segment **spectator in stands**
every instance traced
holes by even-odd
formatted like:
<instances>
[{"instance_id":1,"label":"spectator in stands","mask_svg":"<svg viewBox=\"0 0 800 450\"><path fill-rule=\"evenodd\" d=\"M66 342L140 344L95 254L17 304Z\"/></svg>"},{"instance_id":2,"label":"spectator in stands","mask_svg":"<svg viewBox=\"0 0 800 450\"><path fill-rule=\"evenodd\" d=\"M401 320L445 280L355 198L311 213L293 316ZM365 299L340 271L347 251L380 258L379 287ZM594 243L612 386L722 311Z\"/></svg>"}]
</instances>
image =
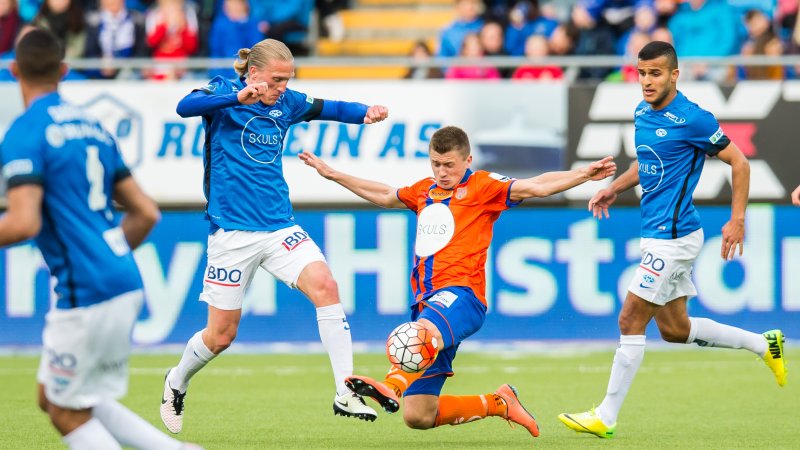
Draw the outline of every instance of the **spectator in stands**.
<instances>
[{"instance_id":1,"label":"spectator in stands","mask_svg":"<svg viewBox=\"0 0 800 450\"><path fill-rule=\"evenodd\" d=\"M139 57L146 57L149 53L146 40L145 23L143 15L137 11L128 11L124 0L100 0L98 10L90 12L87 18L87 34L85 56L89 58L102 58L109 60L120 58ZM97 71L88 73L90 77L105 78L110 79L119 76L119 69L107 68L102 68Z\"/></svg>"},{"instance_id":2,"label":"spectator in stands","mask_svg":"<svg viewBox=\"0 0 800 450\"><path fill-rule=\"evenodd\" d=\"M440 68L436 67L411 67L405 75L403 79L440 79L444 76ZM423 41L421 40L416 42L409 56L417 61L426 61L431 59L432 53L428 45Z\"/></svg>"},{"instance_id":3,"label":"spectator in stands","mask_svg":"<svg viewBox=\"0 0 800 450\"><path fill-rule=\"evenodd\" d=\"M225 58L229 59L236 56L240 48L248 48L252 43L261 41L264 37L259 30L257 21L251 17L248 0L224 0L222 11L218 13L212 24L209 39L209 56L213 58ZM227 78L237 78L236 71L232 67L225 69L214 69L210 71L210 76L221 76Z\"/></svg>"},{"instance_id":4,"label":"spectator in stands","mask_svg":"<svg viewBox=\"0 0 800 450\"><path fill-rule=\"evenodd\" d=\"M650 34L645 32L635 30L627 39L624 57L627 63L618 70L610 74L605 81L618 81L631 83L635 83L639 81L639 76L637 67L639 51L652 40Z\"/></svg>"},{"instance_id":5,"label":"spectator in stands","mask_svg":"<svg viewBox=\"0 0 800 450\"><path fill-rule=\"evenodd\" d=\"M674 45L674 40L671 31L666 26L660 26L656 28L651 32L651 40L656 41L660 41L669 43Z\"/></svg>"},{"instance_id":6,"label":"spectator in stands","mask_svg":"<svg viewBox=\"0 0 800 450\"><path fill-rule=\"evenodd\" d=\"M656 26L657 20L656 11L652 8L647 8L643 7L637 9L634 15L634 26L628 31L620 37L617 43L617 54L622 55L630 55L628 46L628 42L631 36L635 33L645 33L649 35L654 29ZM634 55L638 54L638 50Z\"/></svg>"},{"instance_id":7,"label":"spectator in stands","mask_svg":"<svg viewBox=\"0 0 800 450\"><path fill-rule=\"evenodd\" d=\"M455 9L456 20L441 32L438 55L444 57L450 57L458 55L466 35L472 33L479 33L483 25L483 21L480 17L482 10L482 4L477 0L456 0Z\"/></svg>"},{"instance_id":8,"label":"spectator in stands","mask_svg":"<svg viewBox=\"0 0 800 450\"><path fill-rule=\"evenodd\" d=\"M775 22L777 25L779 37L786 42L790 42L792 38L792 35L797 25L798 9L800 5L800 1L796 0L777 0L777 5L775 13Z\"/></svg>"},{"instance_id":9,"label":"spectator in stands","mask_svg":"<svg viewBox=\"0 0 800 450\"><path fill-rule=\"evenodd\" d=\"M525 52L526 42L528 37L535 34L542 35L549 38L554 30L558 25L558 21L549 17L542 15L538 0L529 1L524 0L519 2L513 7L509 13L509 24L506 30L505 41L505 47L508 54L514 56L522 56Z\"/></svg>"},{"instance_id":10,"label":"spectator in stands","mask_svg":"<svg viewBox=\"0 0 800 450\"><path fill-rule=\"evenodd\" d=\"M14 47L15 37L22 22L18 13L16 0L0 0L0 54L11 51Z\"/></svg>"},{"instance_id":11,"label":"spectator in stands","mask_svg":"<svg viewBox=\"0 0 800 450\"><path fill-rule=\"evenodd\" d=\"M579 31L578 39L575 44L574 55L612 55L616 54L615 44L616 40L614 30L603 18L599 11L586 9L587 0L576 4L571 13L571 19ZM585 67L580 70L578 77L582 79L603 79L612 71L606 67ZM632 15L629 22L632 24Z\"/></svg>"},{"instance_id":12,"label":"spectator in stands","mask_svg":"<svg viewBox=\"0 0 800 450\"><path fill-rule=\"evenodd\" d=\"M347 0L315 0L315 6L319 15L320 29L320 36L325 37L335 42L343 41L345 34L345 27L340 12L348 8Z\"/></svg>"},{"instance_id":13,"label":"spectator in stands","mask_svg":"<svg viewBox=\"0 0 800 450\"><path fill-rule=\"evenodd\" d=\"M504 49L504 33L502 25L496 21L488 21L484 23L479 34L479 39L485 56L493 56L495 57L508 56ZM513 68L498 68L502 78L509 78L513 72Z\"/></svg>"},{"instance_id":14,"label":"spectator in stands","mask_svg":"<svg viewBox=\"0 0 800 450\"><path fill-rule=\"evenodd\" d=\"M737 19L731 6L725 0L690 0L680 4L676 12L669 21L669 27L675 42L675 47L679 58L688 57L729 56L738 53L736 28L737 24ZM694 64L688 72L689 78L708 80L723 81L727 74L727 67L711 67L701 64Z\"/></svg>"},{"instance_id":15,"label":"spectator in stands","mask_svg":"<svg viewBox=\"0 0 800 450\"><path fill-rule=\"evenodd\" d=\"M445 78L450 79L497 79L501 78L500 72L496 68L488 66L450 66L445 73ZM484 52L478 34L474 33L470 33L464 37L461 50L460 57L469 58L483 58Z\"/></svg>"},{"instance_id":16,"label":"spectator in stands","mask_svg":"<svg viewBox=\"0 0 800 450\"><path fill-rule=\"evenodd\" d=\"M525 65L517 68L514 72L512 78L516 80L558 80L563 79L563 72L560 66ZM535 34L528 37L526 44L525 56L530 59L535 59L549 56L548 39L542 35Z\"/></svg>"},{"instance_id":17,"label":"spectator in stands","mask_svg":"<svg viewBox=\"0 0 800 450\"><path fill-rule=\"evenodd\" d=\"M633 27L635 13L641 8L653 10L653 0L579 0L573 9L573 19L578 27L584 29L602 29L609 28L615 40L623 35Z\"/></svg>"},{"instance_id":18,"label":"spectator in stands","mask_svg":"<svg viewBox=\"0 0 800 450\"><path fill-rule=\"evenodd\" d=\"M146 26L147 42L152 50L153 57L158 60L183 59L193 55L197 52L199 45L197 16L193 7L187 4L182 0L158 0L156 7L148 11L146 18ZM155 79L173 79L183 77L184 70L161 68L155 68L146 75Z\"/></svg>"},{"instance_id":19,"label":"spectator in stands","mask_svg":"<svg viewBox=\"0 0 800 450\"><path fill-rule=\"evenodd\" d=\"M759 10L755 9L751 9L745 15L745 25L747 29L748 36L748 40L742 45L741 55L762 55L779 56L783 54L783 44L773 30L769 17ZM738 78L742 79L761 80L780 80L784 78L784 70L783 66L778 65L776 66L748 66L740 67L737 71Z\"/></svg>"},{"instance_id":20,"label":"spectator in stands","mask_svg":"<svg viewBox=\"0 0 800 450\"><path fill-rule=\"evenodd\" d=\"M42 3L42 0L17 0L17 6L19 15L23 23L27 23L32 22L35 16L37 15Z\"/></svg>"},{"instance_id":21,"label":"spectator in stands","mask_svg":"<svg viewBox=\"0 0 800 450\"><path fill-rule=\"evenodd\" d=\"M673 16L678 6L678 0L653 0L653 7L657 16L656 27L666 27L670 18Z\"/></svg>"},{"instance_id":22,"label":"spectator in stands","mask_svg":"<svg viewBox=\"0 0 800 450\"><path fill-rule=\"evenodd\" d=\"M549 53L555 56L564 56L572 54L579 35L579 31L572 22L566 22L558 25L551 35L548 39Z\"/></svg>"},{"instance_id":23,"label":"spectator in stands","mask_svg":"<svg viewBox=\"0 0 800 450\"><path fill-rule=\"evenodd\" d=\"M65 58L78 58L83 57L86 43L86 24L81 0L45 0L41 5L39 11L32 22L36 26L50 30L58 38L65 49Z\"/></svg>"},{"instance_id":24,"label":"spectator in stands","mask_svg":"<svg viewBox=\"0 0 800 450\"><path fill-rule=\"evenodd\" d=\"M289 48L294 56L306 56L310 53L307 41L310 22L314 4L313 0L258 0L251 3L251 17L258 21L261 32L267 37L281 41Z\"/></svg>"}]
</instances>

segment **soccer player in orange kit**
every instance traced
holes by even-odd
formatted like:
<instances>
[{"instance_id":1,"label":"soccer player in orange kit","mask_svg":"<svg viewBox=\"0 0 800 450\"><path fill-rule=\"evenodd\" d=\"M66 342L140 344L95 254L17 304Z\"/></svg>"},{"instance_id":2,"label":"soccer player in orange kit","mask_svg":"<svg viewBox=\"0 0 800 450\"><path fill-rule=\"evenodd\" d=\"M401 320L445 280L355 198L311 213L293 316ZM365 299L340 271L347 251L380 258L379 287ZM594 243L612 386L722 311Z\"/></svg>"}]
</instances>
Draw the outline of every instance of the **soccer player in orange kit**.
<instances>
[{"instance_id":1,"label":"soccer player in orange kit","mask_svg":"<svg viewBox=\"0 0 800 450\"><path fill-rule=\"evenodd\" d=\"M414 264L411 280L415 301L411 308L412 318L433 332L440 351L433 365L422 373L409 373L393 368L382 382L362 376L350 376L345 383L358 395L373 397L388 413L399 410L399 396L405 396L404 421L410 428L427 429L443 425L458 425L491 416L498 416L522 425L535 437L540 434L535 418L520 403L515 389L506 383L493 393L469 396L440 395L445 380L453 374L452 363L460 343L481 328L485 318L485 262L494 224L501 212L518 204L526 198L550 196L591 180L600 180L615 174L616 166L611 156L576 170L546 173L536 177L518 180L493 173L469 170L472 160L467 134L458 127L448 126L436 131L430 140L429 155L434 176L423 179L409 186L397 189L379 182L362 179L334 170L313 154L303 152L298 156L322 176L336 182L364 199L384 208L407 208L418 214Z\"/></svg>"}]
</instances>

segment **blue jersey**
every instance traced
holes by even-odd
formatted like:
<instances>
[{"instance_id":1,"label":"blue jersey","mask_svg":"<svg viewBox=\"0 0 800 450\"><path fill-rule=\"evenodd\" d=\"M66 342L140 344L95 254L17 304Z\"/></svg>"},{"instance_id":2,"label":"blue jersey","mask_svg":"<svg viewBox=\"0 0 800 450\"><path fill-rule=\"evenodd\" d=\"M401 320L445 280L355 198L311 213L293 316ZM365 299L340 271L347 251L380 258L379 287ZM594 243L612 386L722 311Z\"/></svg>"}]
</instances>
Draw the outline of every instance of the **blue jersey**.
<instances>
[{"instance_id":1,"label":"blue jersey","mask_svg":"<svg viewBox=\"0 0 800 450\"><path fill-rule=\"evenodd\" d=\"M640 103L635 114L635 143L637 152L639 179L642 190L641 209L642 220L640 236L650 238L677 239L701 228L700 218L692 202L692 196L701 174L706 156L713 156L729 145L730 141L712 114L687 99L682 93L678 92L670 104L659 110L653 110L647 102Z\"/></svg>"},{"instance_id":2,"label":"blue jersey","mask_svg":"<svg viewBox=\"0 0 800 450\"><path fill-rule=\"evenodd\" d=\"M274 231L294 225L294 219L289 197L289 189L283 175L282 164L282 147L288 128L295 123L316 118L322 110L322 102L288 88L272 107L259 102L251 105L240 105L235 95L246 86L242 80L228 80L217 76L206 86L199 90L209 97L205 99L208 103L229 101L225 106L203 115L206 142L204 153L204 190L207 202L207 216L211 224L212 234L218 227L227 230Z\"/></svg>"},{"instance_id":3,"label":"blue jersey","mask_svg":"<svg viewBox=\"0 0 800 450\"><path fill-rule=\"evenodd\" d=\"M112 136L102 128L98 121L89 117L82 109L63 101L56 91L38 98L11 125L2 144L3 173L9 189L26 184L37 184L43 187L42 228L35 240L52 274L56 279L57 308L64 309L89 306L137 289L142 289L142 279L112 208L113 185L130 174L122 160Z\"/></svg>"}]
</instances>

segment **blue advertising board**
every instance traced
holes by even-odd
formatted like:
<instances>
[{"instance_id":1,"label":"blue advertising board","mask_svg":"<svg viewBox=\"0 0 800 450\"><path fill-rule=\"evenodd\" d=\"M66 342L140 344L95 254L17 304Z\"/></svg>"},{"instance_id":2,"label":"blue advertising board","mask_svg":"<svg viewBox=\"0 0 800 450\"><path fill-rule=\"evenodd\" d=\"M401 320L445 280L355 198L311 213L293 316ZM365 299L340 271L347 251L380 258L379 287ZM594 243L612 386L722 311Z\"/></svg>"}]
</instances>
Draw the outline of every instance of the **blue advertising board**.
<instances>
[{"instance_id":1,"label":"blue advertising board","mask_svg":"<svg viewBox=\"0 0 800 450\"><path fill-rule=\"evenodd\" d=\"M486 341L617 339L616 317L639 258L638 239L639 210L635 208L613 208L610 220L597 221L582 208L518 208L504 213L494 228L494 240L487 263L489 311L485 325L472 339ZM792 337L800 328L800 207L753 205L748 210L744 257L726 263L720 256L721 243L720 230L729 217L728 207L700 207L705 229L705 243L692 275L700 295L689 302L690 314L709 318L756 331L781 327ZM415 232L414 215L403 211L297 211L296 219L325 252L337 282L356 342L380 342L396 324L406 320L411 297L408 279ZM148 241L135 252L145 282L148 299L134 332L134 340L139 345L182 344L206 324L206 304L198 301L204 275L207 225L200 212L166 212ZM37 345L51 296L50 278L37 249L30 242L0 251L0 347ZM246 297L238 339L239 343L318 342L318 334L313 306L302 295L259 271ZM657 331L652 328L647 333L657 339Z\"/></svg>"}]
</instances>

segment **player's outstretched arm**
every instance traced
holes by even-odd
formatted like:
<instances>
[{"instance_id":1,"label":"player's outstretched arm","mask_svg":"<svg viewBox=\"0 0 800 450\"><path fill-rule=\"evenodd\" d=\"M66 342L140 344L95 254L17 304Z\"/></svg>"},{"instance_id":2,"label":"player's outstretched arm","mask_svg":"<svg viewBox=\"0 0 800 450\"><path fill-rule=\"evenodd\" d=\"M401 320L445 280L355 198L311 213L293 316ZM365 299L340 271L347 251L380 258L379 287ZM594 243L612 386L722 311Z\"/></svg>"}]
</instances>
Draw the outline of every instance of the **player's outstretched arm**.
<instances>
[{"instance_id":1,"label":"player's outstretched arm","mask_svg":"<svg viewBox=\"0 0 800 450\"><path fill-rule=\"evenodd\" d=\"M160 212L154 201L144 193L132 177L129 176L115 183L114 190L114 200L126 209L126 213L121 222L121 226L123 233L130 248L134 249L142 243L156 223L160 220Z\"/></svg>"},{"instance_id":2,"label":"player's outstretched arm","mask_svg":"<svg viewBox=\"0 0 800 450\"><path fill-rule=\"evenodd\" d=\"M381 105L368 106L360 103L331 100L323 100L322 109L315 120L331 120L345 123L362 124L373 124L385 120L388 116L388 108Z\"/></svg>"},{"instance_id":3,"label":"player's outstretched arm","mask_svg":"<svg viewBox=\"0 0 800 450\"><path fill-rule=\"evenodd\" d=\"M615 201L619 194L639 184L638 169L638 161L633 161L626 172L612 182L610 186L597 192L588 203L588 210L592 212L594 217L600 219L609 217L608 209Z\"/></svg>"},{"instance_id":4,"label":"player's outstretched arm","mask_svg":"<svg viewBox=\"0 0 800 450\"><path fill-rule=\"evenodd\" d=\"M800 185L798 185L798 187L793 191L791 195L792 203L796 206L800 206Z\"/></svg>"},{"instance_id":5,"label":"player's outstretched arm","mask_svg":"<svg viewBox=\"0 0 800 450\"><path fill-rule=\"evenodd\" d=\"M386 208L404 208L405 206L397 197L395 188L379 182L363 179L340 172L332 168L322 160L311 153L305 152L301 152L298 156L305 164L316 169L319 174L325 178L336 182L360 197L376 205Z\"/></svg>"},{"instance_id":6,"label":"player's outstretched arm","mask_svg":"<svg viewBox=\"0 0 800 450\"><path fill-rule=\"evenodd\" d=\"M43 188L36 184L24 184L10 189L7 194L8 203L7 212L0 217L0 247L24 241L36 237L41 229L41 207L43 196Z\"/></svg>"},{"instance_id":7,"label":"player's outstretched arm","mask_svg":"<svg viewBox=\"0 0 800 450\"><path fill-rule=\"evenodd\" d=\"M549 172L536 177L515 181L511 187L509 198L513 202L535 197L546 197L569 189L590 180L600 180L613 175L616 171L616 165L611 155L601 160L596 161L584 167L567 171Z\"/></svg>"},{"instance_id":8,"label":"player's outstretched arm","mask_svg":"<svg viewBox=\"0 0 800 450\"><path fill-rule=\"evenodd\" d=\"M748 160L736 145L732 142L715 156L731 166L732 174L732 192L731 219L722 227L722 244L721 255L723 259L732 260L736 253L737 245L739 255L743 255L743 242L745 231L745 213L749 197L750 169Z\"/></svg>"}]
</instances>

